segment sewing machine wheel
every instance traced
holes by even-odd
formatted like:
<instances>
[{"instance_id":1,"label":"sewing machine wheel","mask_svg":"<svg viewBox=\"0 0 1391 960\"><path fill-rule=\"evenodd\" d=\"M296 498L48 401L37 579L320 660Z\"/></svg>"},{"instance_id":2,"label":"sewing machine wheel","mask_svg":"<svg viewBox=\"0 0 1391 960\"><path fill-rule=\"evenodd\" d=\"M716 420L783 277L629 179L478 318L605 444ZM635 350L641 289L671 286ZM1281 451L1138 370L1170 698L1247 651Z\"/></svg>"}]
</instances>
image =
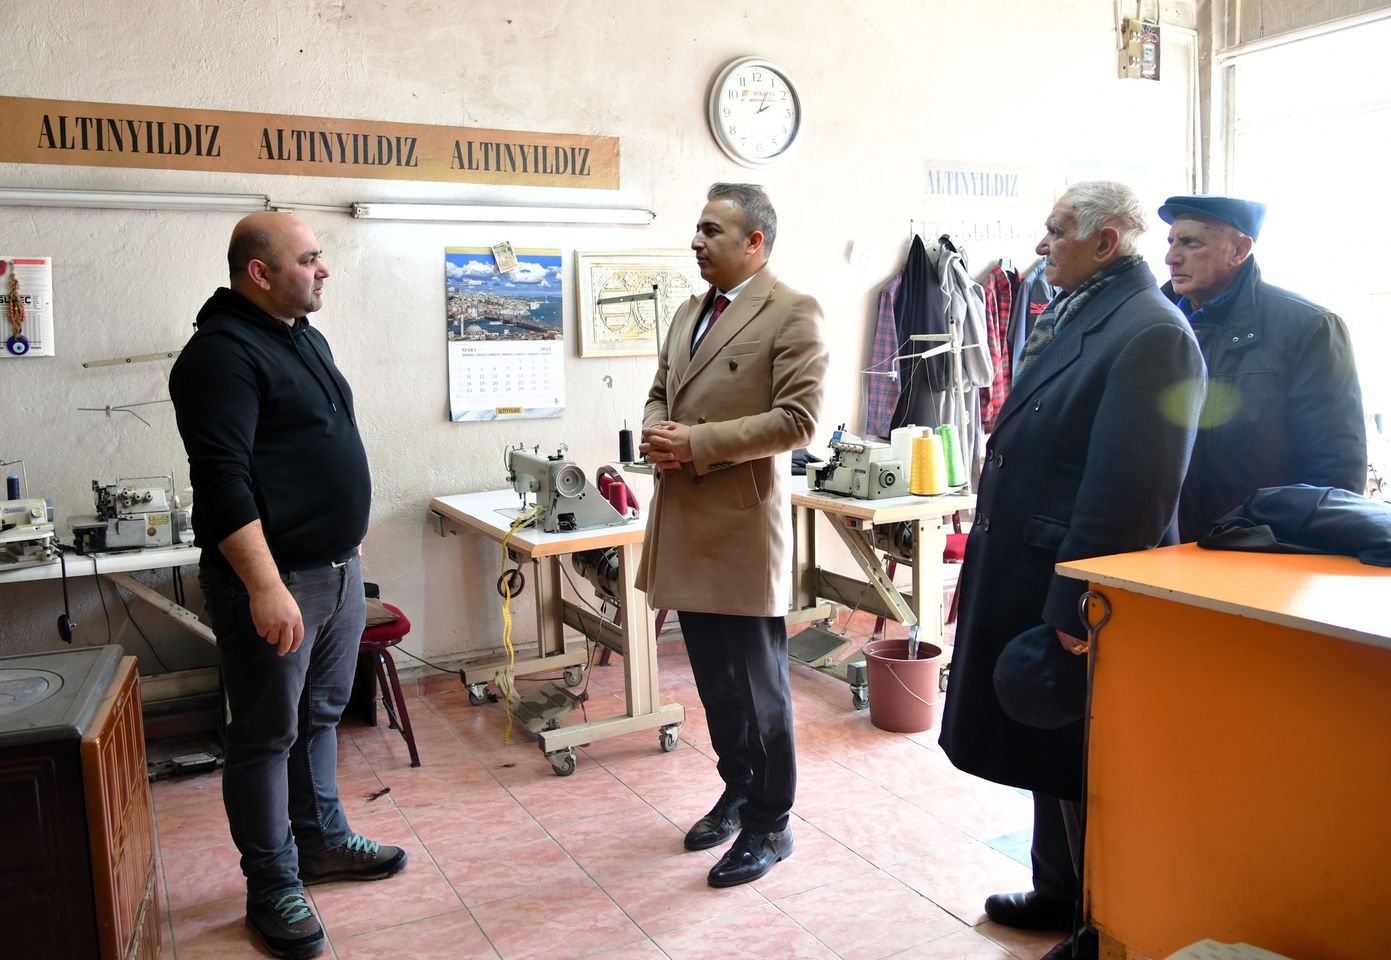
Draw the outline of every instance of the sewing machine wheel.
<instances>
[{"instance_id":1,"label":"sewing machine wheel","mask_svg":"<svg viewBox=\"0 0 1391 960\"><path fill-rule=\"evenodd\" d=\"M856 685L851 687L852 699L853 708L858 711L866 709L869 703L869 694L867 685Z\"/></svg>"},{"instance_id":2,"label":"sewing machine wheel","mask_svg":"<svg viewBox=\"0 0 1391 960\"><path fill-rule=\"evenodd\" d=\"M565 685L571 688L579 687L584 682L584 667L581 665L575 665L565 668L563 677Z\"/></svg>"},{"instance_id":3,"label":"sewing machine wheel","mask_svg":"<svg viewBox=\"0 0 1391 960\"><path fill-rule=\"evenodd\" d=\"M547 754L556 775L562 777L571 776L575 772L577 760L573 749L567 748L563 751Z\"/></svg>"},{"instance_id":4,"label":"sewing machine wheel","mask_svg":"<svg viewBox=\"0 0 1391 960\"><path fill-rule=\"evenodd\" d=\"M496 586L499 596L506 598L519 596L525 587L525 576L519 568L514 568L503 573L499 576Z\"/></svg>"},{"instance_id":5,"label":"sewing machine wheel","mask_svg":"<svg viewBox=\"0 0 1391 960\"><path fill-rule=\"evenodd\" d=\"M659 738L660 747L663 752L671 752L675 750L678 744L678 737L680 728L680 724L674 724L665 726L660 729Z\"/></svg>"},{"instance_id":6,"label":"sewing machine wheel","mask_svg":"<svg viewBox=\"0 0 1391 960\"><path fill-rule=\"evenodd\" d=\"M567 497L576 497L582 495L585 491L586 480L583 471L577 466L573 464L568 464L556 473L554 482L556 491Z\"/></svg>"}]
</instances>

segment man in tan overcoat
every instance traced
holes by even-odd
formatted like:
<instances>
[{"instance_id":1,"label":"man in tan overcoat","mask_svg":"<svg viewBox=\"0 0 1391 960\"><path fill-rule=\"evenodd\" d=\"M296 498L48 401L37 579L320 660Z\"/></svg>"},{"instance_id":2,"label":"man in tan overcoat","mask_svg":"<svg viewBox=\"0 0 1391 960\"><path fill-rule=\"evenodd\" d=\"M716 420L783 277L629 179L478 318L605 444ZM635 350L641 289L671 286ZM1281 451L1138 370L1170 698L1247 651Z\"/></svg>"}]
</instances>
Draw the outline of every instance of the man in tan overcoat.
<instances>
[{"instance_id":1,"label":"man in tan overcoat","mask_svg":"<svg viewBox=\"0 0 1391 960\"><path fill-rule=\"evenodd\" d=\"M638 582L653 607L677 610L725 790L716 805L686 833L685 847L694 850L716 847L741 827L738 838L707 877L712 887L732 886L757 879L792 852L789 818L796 782L785 616L789 604L790 452L811 442L820 411L828 356L821 329L822 315L818 302L778 281L766 264L776 236L776 214L763 190L751 184L712 185L691 244L709 291L684 303L673 319L645 410L641 452L659 471Z\"/></svg>"}]
</instances>

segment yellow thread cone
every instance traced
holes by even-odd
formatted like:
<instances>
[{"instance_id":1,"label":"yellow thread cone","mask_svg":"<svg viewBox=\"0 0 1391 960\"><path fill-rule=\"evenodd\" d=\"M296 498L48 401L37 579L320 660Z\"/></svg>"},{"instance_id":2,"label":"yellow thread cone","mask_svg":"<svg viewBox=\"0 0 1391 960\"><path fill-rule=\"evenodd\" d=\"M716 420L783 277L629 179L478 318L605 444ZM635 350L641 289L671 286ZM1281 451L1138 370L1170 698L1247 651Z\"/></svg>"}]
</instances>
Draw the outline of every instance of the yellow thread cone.
<instances>
[{"instance_id":1,"label":"yellow thread cone","mask_svg":"<svg viewBox=\"0 0 1391 960\"><path fill-rule=\"evenodd\" d=\"M947 472L942 440L938 435L929 432L926 436L913 438L913 461L910 479L910 493L917 495L937 495L947 491Z\"/></svg>"}]
</instances>

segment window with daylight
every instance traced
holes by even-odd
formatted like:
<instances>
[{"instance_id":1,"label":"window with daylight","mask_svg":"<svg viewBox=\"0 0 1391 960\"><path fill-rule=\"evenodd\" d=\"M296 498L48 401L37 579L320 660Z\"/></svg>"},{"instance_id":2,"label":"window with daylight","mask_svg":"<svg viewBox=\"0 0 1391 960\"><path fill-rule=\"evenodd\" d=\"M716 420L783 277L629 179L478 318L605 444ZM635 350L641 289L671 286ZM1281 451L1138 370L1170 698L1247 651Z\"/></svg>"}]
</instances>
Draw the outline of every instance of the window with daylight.
<instances>
[{"instance_id":1,"label":"window with daylight","mask_svg":"<svg viewBox=\"0 0 1391 960\"><path fill-rule=\"evenodd\" d=\"M1264 278L1331 308L1346 321L1356 350L1365 409L1373 425L1366 436L1381 474L1391 462L1391 269L1391 190L1387 184L1387 157L1391 157L1391 76L1380 68L1391 45L1391 17L1231 57L1232 122L1228 150L1228 192L1261 200L1271 207L1255 251Z\"/></svg>"},{"instance_id":2,"label":"window with daylight","mask_svg":"<svg viewBox=\"0 0 1391 960\"><path fill-rule=\"evenodd\" d=\"M1391 268L1391 193L1386 173L1391 150L1391 75L1381 69L1391 46L1391 16L1234 56L1228 62L1231 87L1227 193L1265 201L1270 209L1256 250L1263 277L1329 307L1347 321L1356 349L1366 412L1376 423L1369 435L1373 463L1391 463Z\"/></svg>"}]
</instances>

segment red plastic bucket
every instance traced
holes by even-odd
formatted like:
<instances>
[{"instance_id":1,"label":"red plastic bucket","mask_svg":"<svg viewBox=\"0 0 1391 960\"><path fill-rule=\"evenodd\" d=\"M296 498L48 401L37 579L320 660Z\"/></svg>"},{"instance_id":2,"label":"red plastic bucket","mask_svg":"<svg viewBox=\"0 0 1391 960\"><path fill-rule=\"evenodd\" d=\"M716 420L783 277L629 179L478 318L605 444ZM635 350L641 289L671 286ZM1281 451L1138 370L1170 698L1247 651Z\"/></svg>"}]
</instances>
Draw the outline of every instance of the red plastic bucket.
<instances>
[{"instance_id":1,"label":"red plastic bucket","mask_svg":"<svg viewBox=\"0 0 1391 960\"><path fill-rule=\"evenodd\" d=\"M944 651L932 644L919 641L916 659L909 659L907 638L885 639L867 642L862 649L866 659L870 719L874 726L887 731L909 733L929 730L936 722L940 671Z\"/></svg>"}]
</instances>

